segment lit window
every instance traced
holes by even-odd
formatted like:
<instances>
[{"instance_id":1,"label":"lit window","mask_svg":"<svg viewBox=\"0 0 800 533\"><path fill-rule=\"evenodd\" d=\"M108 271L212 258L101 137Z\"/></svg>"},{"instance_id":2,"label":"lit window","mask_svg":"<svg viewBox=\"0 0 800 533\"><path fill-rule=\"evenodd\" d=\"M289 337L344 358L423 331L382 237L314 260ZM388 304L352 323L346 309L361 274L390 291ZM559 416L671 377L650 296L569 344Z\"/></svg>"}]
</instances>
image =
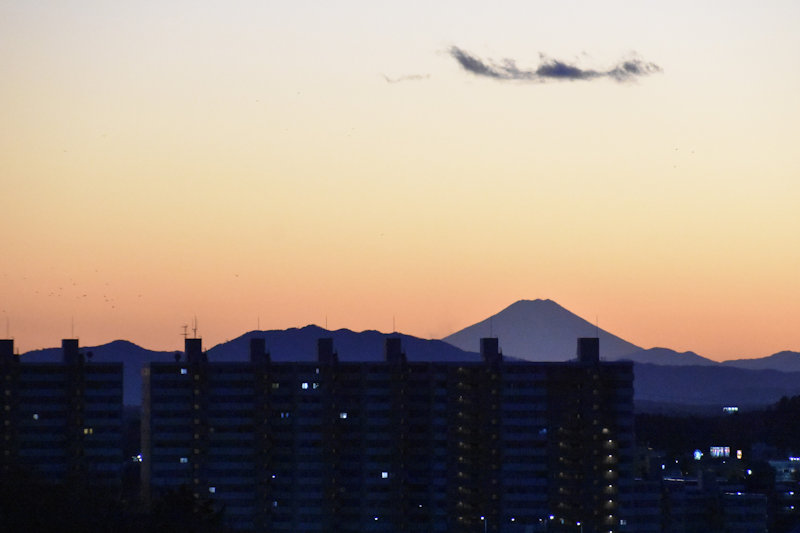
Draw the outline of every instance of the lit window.
<instances>
[{"instance_id":1,"label":"lit window","mask_svg":"<svg viewBox=\"0 0 800 533\"><path fill-rule=\"evenodd\" d=\"M93 428L84 428L83 431L84 435L89 435L93 434Z\"/></svg>"},{"instance_id":2,"label":"lit window","mask_svg":"<svg viewBox=\"0 0 800 533\"><path fill-rule=\"evenodd\" d=\"M389 473L385 471L381 473L381 478L383 479L387 479L389 477Z\"/></svg>"},{"instance_id":3,"label":"lit window","mask_svg":"<svg viewBox=\"0 0 800 533\"><path fill-rule=\"evenodd\" d=\"M39 415L37 414L33 414L33 417L32 415L33 420L37 420L39 419Z\"/></svg>"},{"instance_id":4,"label":"lit window","mask_svg":"<svg viewBox=\"0 0 800 533\"><path fill-rule=\"evenodd\" d=\"M305 390L309 388L309 384L307 382L303 382L301 385L301 387L304 391Z\"/></svg>"},{"instance_id":5,"label":"lit window","mask_svg":"<svg viewBox=\"0 0 800 533\"><path fill-rule=\"evenodd\" d=\"M182 375L186 375L187 373L187 369L185 368L181 368L180 370L180 374Z\"/></svg>"},{"instance_id":6,"label":"lit window","mask_svg":"<svg viewBox=\"0 0 800 533\"><path fill-rule=\"evenodd\" d=\"M180 463L184 464L188 463L188 458L186 457L181 457L180 459Z\"/></svg>"},{"instance_id":7,"label":"lit window","mask_svg":"<svg viewBox=\"0 0 800 533\"><path fill-rule=\"evenodd\" d=\"M208 488L209 492L210 493L216 493L216 487L212 486Z\"/></svg>"},{"instance_id":8,"label":"lit window","mask_svg":"<svg viewBox=\"0 0 800 533\"><path fill-rule=\"evenodd\" d=\"M347 419L348 415L348 413L346 412L340 412L339 414L339 418L342 419Z\"/></svg>"},{"instance_id":9,"label":"lit window","mask_svg":"<svg viewBox=\"0 0 800 533\"><path fill-rule=\"evenodd\" d=\"M314 389L318 389L319 385L319 383L316 383L316 382L312 384L312 388Z\"/></svg>"},{"instance_id":10,"label":"lit window","mask_svg":"<svg viewBox=\"0 0 800 533\"><path fill-rule=\"evenodd\" d=\"M278 382L273 382L271 383L271 387L274 391L274 389L279 389L280 385Z\"/></svg>"}]
</instances>

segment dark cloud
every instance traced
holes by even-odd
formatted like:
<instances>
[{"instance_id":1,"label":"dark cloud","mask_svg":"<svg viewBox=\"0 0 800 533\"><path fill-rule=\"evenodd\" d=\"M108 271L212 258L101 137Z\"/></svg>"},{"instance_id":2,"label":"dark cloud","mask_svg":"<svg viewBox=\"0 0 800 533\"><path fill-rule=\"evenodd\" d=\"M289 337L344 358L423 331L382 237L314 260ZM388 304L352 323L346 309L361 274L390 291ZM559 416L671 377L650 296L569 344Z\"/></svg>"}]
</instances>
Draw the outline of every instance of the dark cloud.
<instances>
[{"instance_id":1,"label":"dark cloud","mask_svg":"<svg viewBox=\"0 0 800 533\"><path fill-rule=\"evenodd\" d=\"M463 69L476 75L502 80L517 80L537 82L545 82L553 80L588 80L602 78L610 78L620 82L631 81L638 77L656 73L662 70L658 65L635 58L623 61L606 71L600 71L582 68L559 60L543 58L540 64L534 69L520 69L513 59L503 59L500 63L489 60L484 60L453 45L449 50L450 55L460 64Z\"/></svg>"},{"instance_id":2,"label":"dark cloud","mask_svg":"<svg viewBox=\"0 0 800 533\"><path fill-rule=\"evenodd\" d=\"M430 78L430 74L412 74L410 75L405 75L394 78L391 78L385 75L382 75L387 82L392 84L407 81L418 81L425 80Z\"/></svg>"}]
</instances>

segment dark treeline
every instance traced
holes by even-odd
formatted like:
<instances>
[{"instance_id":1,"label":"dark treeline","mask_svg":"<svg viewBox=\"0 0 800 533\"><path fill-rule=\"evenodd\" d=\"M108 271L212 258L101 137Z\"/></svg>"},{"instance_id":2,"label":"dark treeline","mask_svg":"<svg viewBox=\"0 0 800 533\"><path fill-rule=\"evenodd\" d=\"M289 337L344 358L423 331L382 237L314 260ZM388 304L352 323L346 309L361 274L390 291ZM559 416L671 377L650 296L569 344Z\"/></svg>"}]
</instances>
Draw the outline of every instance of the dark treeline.
<instances>
[{"instance_id":1,"label":"dark treeline","mask_svg":"<svg viewBox=\"0 0 800 533\"><path fill-rule=\"evenodd\" d=\"M637 414L635 420L635 430L638 444L666 452L668 456L683 455L697 448L707 454L709 446L730 446L732 450L740 449L747 453L751 452L756 444L772 447L778 452L795 455L800 454L800 426L797 422L800 418L800 396L784 397L777 403L764 409L726 414L721 413L717 416L697 416L654 414Z\"/></svg>"},{"instance_id":2,"label":"dark treeline","mask_svg":"<svg viewBox=\"0 0 800 533\"><path fill-rule=\"evenodd\" d=\"M112 490L91 486L91 481L60 483L52 483L44 481L23 470L6 472L0 480L0 532L5 533L99 532L132 533L171 533L178 531L189 533L225 533L226 529L222 525L222 512L214 509L213 503L209 500L195 499L189 487L182 487L164 494L161 499L154 502L150 511L146 511L138 499L129 499Z\"/></svg>"}]
</instances>

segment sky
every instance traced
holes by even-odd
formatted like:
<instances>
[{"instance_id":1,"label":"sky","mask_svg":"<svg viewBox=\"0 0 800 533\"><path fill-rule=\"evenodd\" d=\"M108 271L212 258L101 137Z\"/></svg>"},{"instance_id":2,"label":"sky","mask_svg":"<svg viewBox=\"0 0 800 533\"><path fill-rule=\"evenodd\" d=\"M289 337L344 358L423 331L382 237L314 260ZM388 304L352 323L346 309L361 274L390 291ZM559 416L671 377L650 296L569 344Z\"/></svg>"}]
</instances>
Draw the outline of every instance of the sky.
<instances>
[{"instance_id":1,"label":"sky","mask_svg":"<svg viewBox=\"0 0 800 533\"><path fill-rule=\"evenodd\" d=\"M636 345L693 351L716 360L765 356L781 350L800 350L800 103L800 2L434 1L142 1L123 2L0 1L0 243L0 336L11 335L20 351L56 345L74 335L86 347L124 338L151 349L175 350L182 346L182 325L195 321L207 347L254 329L284 329L313 323L333 329L397 331L438 339L498 312L518 299L548 298Z\"/></svg>"}]
</instances>

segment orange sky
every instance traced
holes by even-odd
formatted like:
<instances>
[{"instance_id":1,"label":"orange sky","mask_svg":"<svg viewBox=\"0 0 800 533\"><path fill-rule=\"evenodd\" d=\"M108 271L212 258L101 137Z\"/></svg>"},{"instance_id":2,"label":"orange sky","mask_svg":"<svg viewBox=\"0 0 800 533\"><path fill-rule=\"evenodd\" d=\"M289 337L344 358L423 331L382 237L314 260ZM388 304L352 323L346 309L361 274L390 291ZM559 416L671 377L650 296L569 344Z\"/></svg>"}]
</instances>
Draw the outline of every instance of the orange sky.
<instances>
[{"instance_id":1,"label":"orange sky","mask_svg":"<svg viewBox=\"0 0 800 533\"><path fill-rule=\"evenodd\" d=\"M0 261L0 313L21 351L57 344L73 330L85 346L124 337L151 349L179 348L182 329L196 315L208 347L257 327L272 329L316 323L334 328L391 330L393 316L400 332L439 338L497 312L517 299L549 298L635 344L689 350L719 360L800 349L800 160L797 156L800 82L800 5L795 2L726 2L672 2L667 5L587 2L439 2L434 6L348 1L329 5L300 1L277 7L258 2L139 2L124 7L97 1L0 4L0 169L3 252ZM521 69L535 68L542 56L601 71L634 54L663 71L625 84L606 79L541 83L486 78L465 71L447 51L454 45L496 65L511 57Z\"/></svg>"}]
</instances>

